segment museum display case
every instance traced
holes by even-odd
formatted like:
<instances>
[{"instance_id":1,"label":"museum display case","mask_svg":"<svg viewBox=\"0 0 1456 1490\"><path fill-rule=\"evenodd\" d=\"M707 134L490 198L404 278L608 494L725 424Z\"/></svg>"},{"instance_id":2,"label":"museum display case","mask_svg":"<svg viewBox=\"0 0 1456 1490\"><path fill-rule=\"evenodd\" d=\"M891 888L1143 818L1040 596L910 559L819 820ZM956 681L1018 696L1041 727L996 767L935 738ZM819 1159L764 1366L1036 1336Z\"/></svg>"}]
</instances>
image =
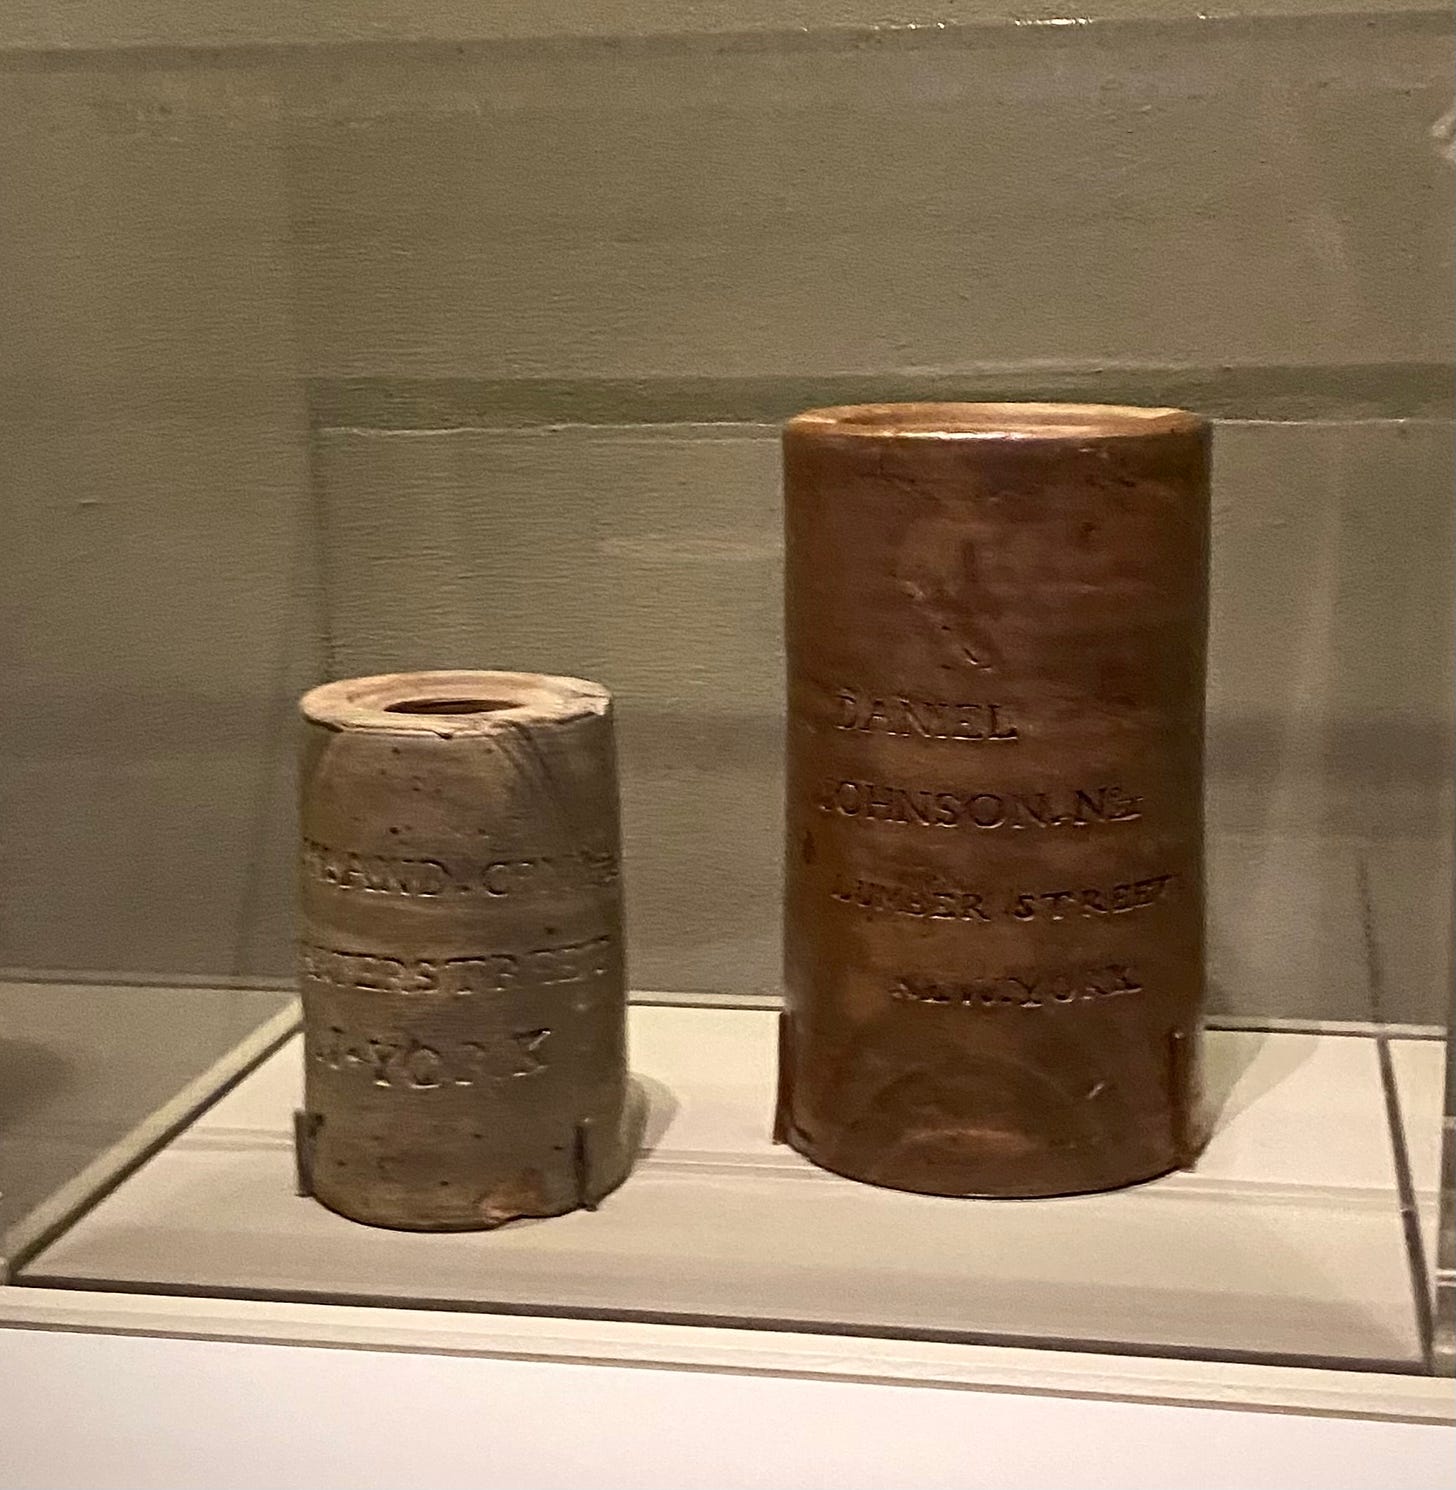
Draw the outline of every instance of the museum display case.
<instances>
[{"instance_id":1,"label":"museum display case","mask_svg":"<svg viewBox=\"0 0 1456 1490\"><path fill-rule=\"evenodd\" d=\"M929 6L895 24L857 4L484 7L371 3L292 15L92 4L1 17L6 680L0 755L0 1321L628 1360L1054 1389L1086 1368L1112 1397L1190 1396L1360 1416L1444 1419L1453 1360L1452 1087L1453 598L1450 15L1422 0L1281 0L1226 16L1126 0L1074 17ZM1004 404L1063 406L1060 452L1035 469L871 455L782 454L784 425L811 409L932 408L935 432ZM381 702L405 723L320 772L320 685L439 670L456 681ZM610 691L612 733L560 747L467 670ZM1064 947L1088 1037L986 1011L1046 948ZM466 1142L510 1148L536 1188L457 1205L481 1155ZM359 1009L450 994L479 999L469 1010L393 1013L382 1036ZM893 1027L872 1004L865 967L903 989ZM389 1127L449 1102L480 1127ZM536 1024L499 1022L538 984L555 1002ZM958 493L1042 494L968 518ZM901 642L935 615L957 657ZM1117 1135L1107 1162L1067 1154L1086 1132ZM578 1021L578 1066L536 1075ZM934 488L938 519L906 538L901 519ZM454 870L463 820L489 848ZM857 1020L881 1045L844 1056Z\"/></svg>"}]
</instances>

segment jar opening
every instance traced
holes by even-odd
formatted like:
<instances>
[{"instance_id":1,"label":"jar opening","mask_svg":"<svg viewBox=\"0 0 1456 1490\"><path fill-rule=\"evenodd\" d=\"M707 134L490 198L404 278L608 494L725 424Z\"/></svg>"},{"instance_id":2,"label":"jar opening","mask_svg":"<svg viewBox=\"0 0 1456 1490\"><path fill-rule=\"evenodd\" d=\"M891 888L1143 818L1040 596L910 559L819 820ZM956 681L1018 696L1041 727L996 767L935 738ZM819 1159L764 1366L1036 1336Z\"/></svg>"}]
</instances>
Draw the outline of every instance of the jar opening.
<instances>
[{"instance_id":1,"label":"jar opening","mask_svg":"<svg viewBox=\"0 0 1456 1490\"><path fill-rule=\"evenodd\" d=\"M384 705L384 712L394 713L428 715L460 715L483 714L517 707L512 703L506 700L482 698L411 698Z\"/></svg>"}]
</instances>

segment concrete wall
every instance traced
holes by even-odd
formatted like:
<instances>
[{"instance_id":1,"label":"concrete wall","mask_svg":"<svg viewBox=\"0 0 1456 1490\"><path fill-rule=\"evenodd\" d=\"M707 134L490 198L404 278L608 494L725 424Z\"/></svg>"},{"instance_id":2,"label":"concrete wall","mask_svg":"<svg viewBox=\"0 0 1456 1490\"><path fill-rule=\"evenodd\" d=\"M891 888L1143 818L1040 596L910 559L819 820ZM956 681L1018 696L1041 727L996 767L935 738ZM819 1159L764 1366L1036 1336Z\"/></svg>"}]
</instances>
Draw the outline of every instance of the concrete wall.
<instances>
[{"instance_id":1,"label":"concrete wall","mask_svg":"<svg viewBox=\"0 0 1456 1490\"><path fill-rule=\"evenodd\" d=\"M859 1L530 7L398 0L308 7L18 2L0 16L0 476L8 707L0 711L0 964L43 970L262 977L289 972L292 697L314 679L401 665L505 665L599 676L620 694L634 979L646 988L772 990L777 960L780 673L776 420L807 405L870 397L1072 397L1187 404L1218 415L1211 820L1215 975L1220 1006L1248 1015L1362 1017L1377 1003L1390 1018L1444 1019L1451 794L1451 22L1445 6L1377 0L1277 0L1213 20L1162 0L1116 0L1075 21L930 6L892 21Z\"/></svg>"}]
</instances>

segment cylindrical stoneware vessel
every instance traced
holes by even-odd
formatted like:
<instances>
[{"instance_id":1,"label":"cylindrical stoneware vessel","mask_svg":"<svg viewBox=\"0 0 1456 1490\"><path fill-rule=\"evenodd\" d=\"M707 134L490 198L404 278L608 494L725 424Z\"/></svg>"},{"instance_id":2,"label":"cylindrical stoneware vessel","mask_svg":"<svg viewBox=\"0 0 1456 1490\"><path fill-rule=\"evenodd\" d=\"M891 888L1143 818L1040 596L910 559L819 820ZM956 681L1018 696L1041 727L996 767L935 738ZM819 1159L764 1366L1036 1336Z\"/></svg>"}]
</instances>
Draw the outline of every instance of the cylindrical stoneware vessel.
<instances>
[{"instance_id":1,"label":"cylindrical stoneware vessel","mask_svg":"<svg viewBox=\"0 0 1456 1490\"><path fill-rule=\"evenodd\" d=\"M301 772L301 983L306 1035L306 1105L297 1122L300 1189L358 1222L412 1230L484 1230L518 1217L553 1215L592 1204L624 1179L636 1143L627 1072L618 807L610 697L605 689L583 680L507 672L389 674L326 684L302 698L306 735Z\"/></svg>"},{"instance_id":2,"label":"cylindrical stoneware vessel","mask_svg":"<svg viewBox=\"0 0 1456 1490\"><path fill-rule=\"evenodd\" d=\"M1203 991L1202 766L1207 601L1209 428L1178 410L1063 405L905 405L842 407L800 414L785 427L786 609L788 662L786 975L777 1135L827 1169L877 1184L943 1195L1042 1196L1116 1188L1190 1163L1198 1148L1196 1056Z\"/></svg>"}]
</instances>

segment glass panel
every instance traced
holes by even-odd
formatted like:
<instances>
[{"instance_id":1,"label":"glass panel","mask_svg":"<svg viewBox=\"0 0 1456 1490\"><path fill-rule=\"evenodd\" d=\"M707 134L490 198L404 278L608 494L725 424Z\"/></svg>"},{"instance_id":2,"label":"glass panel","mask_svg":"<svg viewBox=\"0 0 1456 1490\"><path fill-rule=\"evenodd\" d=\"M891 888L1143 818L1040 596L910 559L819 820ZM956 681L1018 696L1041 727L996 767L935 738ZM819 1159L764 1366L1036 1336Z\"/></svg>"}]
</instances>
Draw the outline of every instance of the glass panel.
<instances>
[{"instance_id":1,"label":"glass panel","mask_svg":"<svg viewBox=\"0 0 1456 1490\"><path fill-rule=\"evenodd\" d=\"M1150 0L1116 0L1116 24L1023 26L995 17L885 30L856 2L730 8L716 21L634 6L492 7L488 18L370 2L365 21L330 9L217 31L190 6L22 8L0 18L4 202L6 673L15 706L0 711L3 1040L0 1050L0 1227L14 1225L282 1010L292 974L295 698L319 679L404 667L522 666L600 678L618 695L633 979L644 1000L769 1005L779 988L782 672L777 422L808 405L891 398L1083 399L1190 406L1217 419L1208 786L1212 1011L1221 1024L1283 1031L1351 1020L1401 1039L1445 1031L1451 1018L1452 488L1449 15L1402 0L1291 0L1249 17L1182 19ZM1383 1061L1379 1093L1396 1106L1394 1066Z\"/></svg>"},{"instance_id":2,"label":"glass panel","mask_svg":"<svg viewBox=\"0 0 1456 1490\"><path fill-rule=\"evenodd\" d=\"M279 991L4 981L0 986L0 1280L228 1086L286 1037L293 1022L291 997Z\"/></svg>"}]
</instances>

